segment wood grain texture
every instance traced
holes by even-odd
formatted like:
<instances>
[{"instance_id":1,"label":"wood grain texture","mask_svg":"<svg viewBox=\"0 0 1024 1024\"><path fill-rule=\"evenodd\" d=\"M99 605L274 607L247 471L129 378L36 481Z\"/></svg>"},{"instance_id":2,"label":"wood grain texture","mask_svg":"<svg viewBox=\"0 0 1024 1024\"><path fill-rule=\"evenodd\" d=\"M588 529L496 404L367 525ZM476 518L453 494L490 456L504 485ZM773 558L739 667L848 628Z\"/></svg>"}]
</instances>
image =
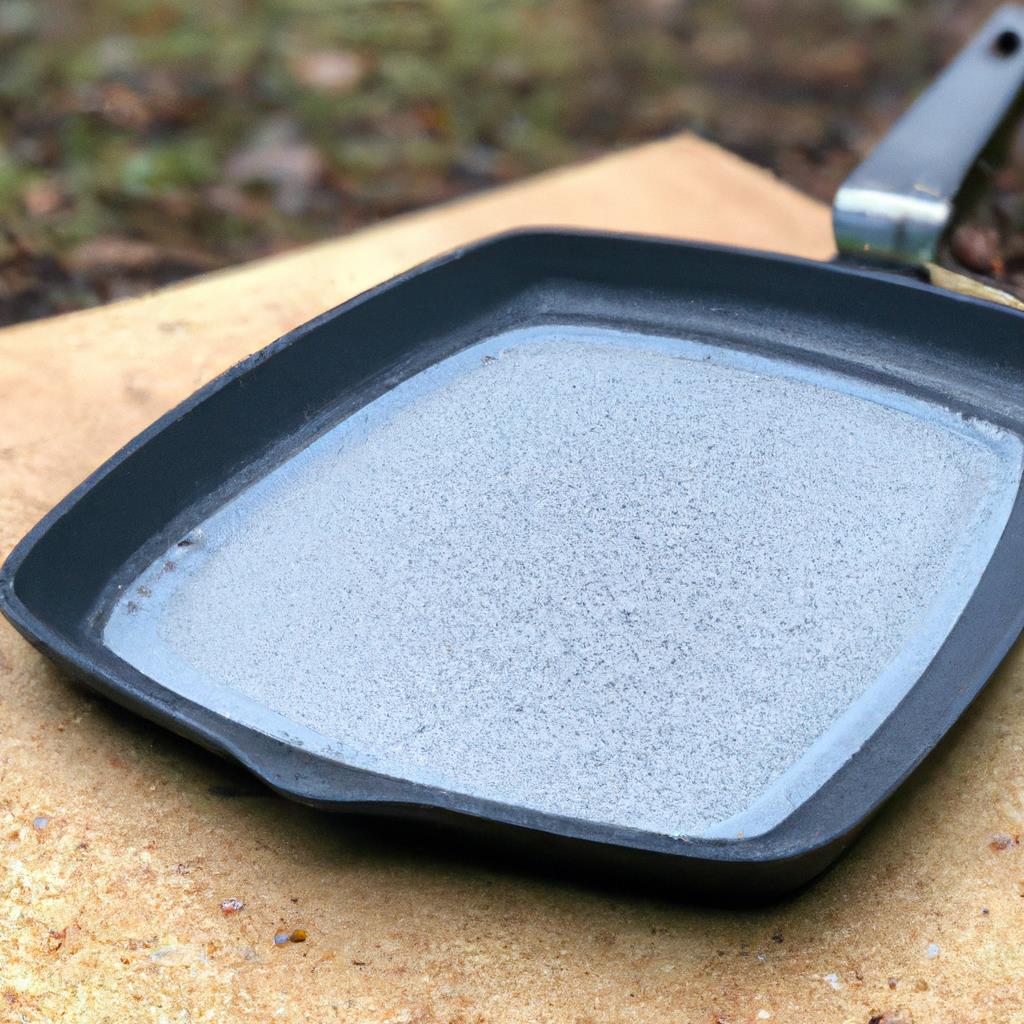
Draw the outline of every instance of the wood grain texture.
<instances>
[{"instance_id":1,"label":"wood grain texture","mask_svg":"<svg viewBox=\"0 0 1024 1024\"><path fill-rule=\"evenodd\" d=\"M543 879L459 857L406 832L389 838L356 822L317 813L265 794L232 768L73 685L2 623L0 646L0 1021L158 1021L579 1022L847 1021L866 1024L872 1015L902 1007L919 1023L1024 1020L1024 847L990 848L993 835L1021 831L1024 814L1024 672L1018 647L961 725L834 870L794 901L757 912L708 911ZM301 321L430 255L493 231L526 224L565 224L701 238L825 258L832 252L827 211L725 152L682 136L143 298L0 333L0 551L5 552L62 495L142 427L219 371ZM304 928L308 941L274 946L276 931ZM228 899L244 900L244 909L227 917L219 908Z\"/></svg>"}]
</instances>

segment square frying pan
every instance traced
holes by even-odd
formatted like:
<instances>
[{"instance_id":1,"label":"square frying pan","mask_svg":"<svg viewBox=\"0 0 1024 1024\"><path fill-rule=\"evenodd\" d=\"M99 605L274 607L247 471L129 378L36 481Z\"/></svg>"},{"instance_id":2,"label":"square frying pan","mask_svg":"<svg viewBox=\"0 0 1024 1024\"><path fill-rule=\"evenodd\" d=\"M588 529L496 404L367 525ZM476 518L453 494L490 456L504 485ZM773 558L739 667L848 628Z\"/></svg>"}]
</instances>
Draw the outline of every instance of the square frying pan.
<instances>
[{"instance_id":1,"label":"square frying pan","mask_svg":"<svg viewBox=\"0 0 1024 1024\"><path fill-rule=\"evenodd\" d=\"M278 793L323 809L437 820L558 861L585 863L705 899L762 900L802 885L829 865L961 716L1024 627L1024 315L1017 309L923 284L919 269L934 259L965 177L1014 102L1024 75L1024 11L1003 7L839 192L834 210L841 261L832 265L665 239L551 230L504 234L435 259L318 317L229 370L143 432L62 501L14 549L0 572L0 608L30 642L107 697L247 767ZM834 556L863 526L840 530L821 567L791 522L818 507L798 488L866 466L890 489L839 505L838 515L880 518L903 545L881 553L883 562L910 566L919 592L891 651L882 643L909 576L873 584L870 551ZM671 656L640 675L603 669L612 637L653 606L669 616L652 636ZM770 590L796 578L831 594L833 614L812 643L797 627L775 661L754 640L782 636L792 607L813 624L816 606L799 587L776 601ZM494 670L494 679L439 669L418 643L443 621ZM542 516L524 495L558 455L583 459L601 486L559 498L565 475L541 495L556 504ZM733 616L730 672L757 673L758 683L701 673L721 655L721 617L680 624L697 577L708 582L698 599ZM623 474L659 495L661 518L611 517L602 504ZM479 542L466 522L537 545L500 567L460 555ZM703 474L684 558L663 560L678 534L679 466ZM402 745L380 723L424 716L426 690L443 747ZM596 585L613 603L584 621L560 609L523 610L540 593L568 601ZM622 586L601 578L625 564L603 554L631 542L655 545L662 562L643 562ZM576 625L551 663L584 666L545 691L535 651ZM396 515L395 481L404 481L434 515ZM616 427L595 448L593 423L567 425L569 416L597 410ZM498 632L472 632L485 588ZM738 538L754 536L767 554L753 569ZM326 630L347 654L333 661L318 646ZM468 432L497 455L475 460ZM677 643L686 647L688 677L675 672ZM672 763L685 766L671 789L660 784ZM595 677L630 690L590 692ZM607 724L605 714L618 701L629 713ZM735 448L706 457L723 437ZM690 417L682 434L659 432ZM649 597L656 576L668 596Z\"/></svg>"}]
</instances>

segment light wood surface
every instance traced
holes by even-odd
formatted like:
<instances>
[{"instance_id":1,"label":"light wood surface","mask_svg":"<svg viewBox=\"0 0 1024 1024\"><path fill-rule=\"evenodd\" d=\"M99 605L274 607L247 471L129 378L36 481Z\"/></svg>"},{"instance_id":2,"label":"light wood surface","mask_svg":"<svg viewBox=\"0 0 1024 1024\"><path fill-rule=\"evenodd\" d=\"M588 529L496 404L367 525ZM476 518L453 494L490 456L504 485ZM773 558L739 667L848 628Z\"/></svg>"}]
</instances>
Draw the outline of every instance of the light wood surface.
<instances>
[{"instance_id":1,"label":"light wood surface","mask_svg":"<svg viewBox=\"0 0 1024 1024\"><path fill-rule=\"evenodd\" d=\"M355 822L302 809L270 795L237 795L246 778L212 757L74 686L2 623L0 640L0 1021L161 1021L571 1022L858 1022L902 1008L919 1023L1024 1021L1024 847L990 848L993 835L1021 831L1024 814L1024 678L1019 647L957 730L835 869L793 902L754 912L709 911L538 879L387 839ZM0 554L5 552L53 503L136 432L213 375L308 317L437 252L494 231L527 224L577 225L698 238L826 258L832 252L827 210L707 143L681 136L143 298L0 333ZM274 946L276 931L305 928L308 941ZM244 910L226 917L219 907L225 899L244 900Z\"/></svg>"}]
</instances>

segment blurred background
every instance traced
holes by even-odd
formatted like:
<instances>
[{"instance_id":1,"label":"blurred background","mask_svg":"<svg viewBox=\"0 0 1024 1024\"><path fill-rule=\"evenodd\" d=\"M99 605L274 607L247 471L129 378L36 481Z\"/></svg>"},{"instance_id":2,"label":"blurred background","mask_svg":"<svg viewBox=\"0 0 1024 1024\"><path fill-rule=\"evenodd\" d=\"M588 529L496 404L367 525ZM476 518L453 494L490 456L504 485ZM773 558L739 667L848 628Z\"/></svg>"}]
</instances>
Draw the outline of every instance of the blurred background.
<instances>
[{"instance_id":1,"label":"blurred background","mask_svg":"<svg viewBox=\"0 0 1024 1024\"><path fill-rule=\"evenodd\" d=\"M43 316L131 295L184 277L355 229L379 219L682 129L695 131L774 171L789 183L825 201L896 116L997 5L965 0L388 0L0 0L0 324Z\"/></svg>"}]
</instances>

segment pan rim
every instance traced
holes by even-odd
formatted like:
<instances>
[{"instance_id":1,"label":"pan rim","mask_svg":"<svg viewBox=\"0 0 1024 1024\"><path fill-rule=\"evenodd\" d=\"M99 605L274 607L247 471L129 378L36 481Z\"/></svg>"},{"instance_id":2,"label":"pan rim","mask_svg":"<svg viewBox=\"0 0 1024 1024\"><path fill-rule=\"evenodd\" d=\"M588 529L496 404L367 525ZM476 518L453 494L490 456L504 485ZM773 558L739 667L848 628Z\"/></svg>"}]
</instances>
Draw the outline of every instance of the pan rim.
<instances>
[{"instance_id":1,"label":"pan rim","mask_svg":"<svg viewBox=\"0 0 1024 1024\"><path fill-rule=\"evenodd\" d=\"M980 299L943 292L923 282L887 276L862 268L824 264L798 257L642 235L551 229L521 229L493 236L435 258L324 312L218 375L129 441L46 514L13 549L0 569L0 609L24 636L62 663L98 682L100 691L207 745L227 753L274 788L307 803L356 810L406 805L430 808L592 842L666 854L679 859L741 863L780 862L801 858L846 840L890 795L939 741L924 743L909 768L890 776L874 790L868 809L855 820L819 820L816 828L792 827L793 814L767 833L747 839L679 839L540 812L466 796L344 765L344 775L356 785L356 799L325 799L323 790L294 781L323 765L306 751L244 750L245 735L235 734L200 705L174 695L158 683L125 665L117 672L22 601L15 588L20 570L41 539L80 504L82 498L150 441L239 378L335 318L426 273L503 246L571 239L668 247L695 256L710 254L754 260L760 265L789 267L861 281L907 294L907 290L941 301L947 309L982 310L1024 327L1024 313L992 305ZM987 646L979 683L962 687L938 730L940 740L982 686L1024 626L1024 594L1015 593L1015 613ZM1008 530L1024 531L1024 515L1019 492L1005 532L985 572L986 577L1000 555ZM258 757L308 762L297 775ZM381 793L371 798L369 792L358 793L358 785L383 780ZM985 585L984 579L970 599L971 604ZM802 808L823 793L820 789ZM918 689L923 675L910 689Z\"/></svg>"}]
</instances>

